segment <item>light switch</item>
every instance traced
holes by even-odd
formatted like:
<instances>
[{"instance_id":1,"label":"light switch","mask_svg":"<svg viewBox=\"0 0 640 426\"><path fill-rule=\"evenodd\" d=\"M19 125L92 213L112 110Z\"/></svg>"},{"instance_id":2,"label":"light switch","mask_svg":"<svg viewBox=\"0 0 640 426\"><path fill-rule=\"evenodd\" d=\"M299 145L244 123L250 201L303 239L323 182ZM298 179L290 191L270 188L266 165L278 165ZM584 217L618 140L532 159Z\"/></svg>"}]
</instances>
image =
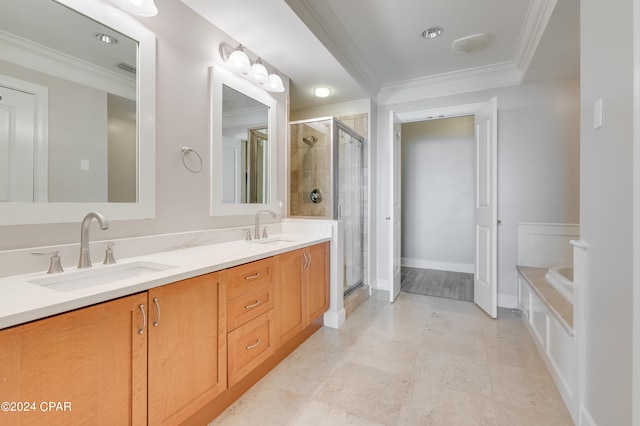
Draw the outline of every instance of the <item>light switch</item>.
<instances>
[{"instance_id":1,"label":"light switch","mask_svg":"<svg viewBox=\"0 0 640 426\"><path fill-rule=\"evenodd\" d=\"M603 126L603 103L602 98L599 98L594 104L594 130L596 130Z\"/></svg>"},{"instance_id":2,"label":"light switch","mask_svg":"<svg viewBox=\"0 0 640 426\"><path fill-rule=\"evenodd\" d=\"M88 159L81 159L80 162L80 170L83 171L89 171L90 167L90 163Z\"/></svg>"}]
</instances>

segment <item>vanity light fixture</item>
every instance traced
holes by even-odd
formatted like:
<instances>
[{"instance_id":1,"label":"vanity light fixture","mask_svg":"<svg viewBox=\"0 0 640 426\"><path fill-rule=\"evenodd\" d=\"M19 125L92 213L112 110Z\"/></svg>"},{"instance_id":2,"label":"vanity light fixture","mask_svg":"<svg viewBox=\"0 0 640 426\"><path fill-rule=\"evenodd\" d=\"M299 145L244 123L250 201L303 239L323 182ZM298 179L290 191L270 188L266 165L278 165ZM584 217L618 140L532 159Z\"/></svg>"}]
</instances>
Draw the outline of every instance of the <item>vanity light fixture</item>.
<instances>
[{"instance_id":1,"label":"vanity light fixture","mask_svg":"<svg viewBox=\"0 0 640 426\"><path fill-rule=\"evenodd\" d=\"M283 81L276 70L272 73L269 72L259 57L255 62L252 62L241 44L235 49L223 42L219 47L219 53L224 62L232 69L258 85L271 92L282 92L285 90Z\"/></svg>"},{"instance_id":2,"label":"vanity light fixture","mask_svg":"<svg viewBox=\"0 0 640 426\"><path fill-rule=\"evenodd\" d=\"M331 89L327 87L317 87L314 89L314 93L316 97L324 98L329 96L331 93Z\"/></svg>"},{"instance_id":3,"label":"vanity light fixture","mask_svg":"<svg viewBox=\"0 0 640 426\"><path fill-rule=\"evenodd\" d=\"M158 14L158 10L155 4L154 0L117 0L117 4L123 9L128 12L139 16L150 17L154 16Z\"/></svg>"}]
</instances>

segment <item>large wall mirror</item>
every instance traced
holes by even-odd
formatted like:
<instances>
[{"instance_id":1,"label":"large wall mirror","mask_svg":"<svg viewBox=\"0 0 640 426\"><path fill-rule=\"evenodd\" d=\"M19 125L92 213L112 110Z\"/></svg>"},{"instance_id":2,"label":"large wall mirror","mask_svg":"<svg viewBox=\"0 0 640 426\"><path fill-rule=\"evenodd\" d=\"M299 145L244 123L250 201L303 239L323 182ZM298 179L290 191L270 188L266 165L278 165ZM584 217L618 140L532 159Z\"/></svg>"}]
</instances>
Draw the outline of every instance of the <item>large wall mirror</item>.
<instances>
[{"instance_id":1,"label":"large wall mirror","mask_svg":"<svg viewBox=\"0 0 640 426\"><path fill-rule=\"evenodd\" d=\"M111 220L148 218L155 216L155 36L129 15L102 2L75 0L2 0L0 19L0 225L79 221L89 210L98 210Z\"/></svg>"},{"instance_id":2,"label":"large wall mirror","mask_svg":"<svg viewBox=\"0 0 640 426\"><path fill-rule=\"evenodd\" d=\"M276 101L264 90L223 68L211 67L212 129L212 192L211 215L224 215L252 214L265 207L274 208L276 203Z\"/></svg>"}]
</instances>

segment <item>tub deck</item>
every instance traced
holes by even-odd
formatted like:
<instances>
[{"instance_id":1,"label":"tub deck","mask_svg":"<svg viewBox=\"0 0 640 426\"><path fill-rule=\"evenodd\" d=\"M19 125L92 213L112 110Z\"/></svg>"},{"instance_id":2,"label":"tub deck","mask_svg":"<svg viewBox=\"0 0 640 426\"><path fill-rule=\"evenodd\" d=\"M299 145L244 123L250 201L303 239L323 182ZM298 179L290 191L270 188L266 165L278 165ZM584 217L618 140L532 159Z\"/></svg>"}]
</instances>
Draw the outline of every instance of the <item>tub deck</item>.
<instances>
[{"instance_id":1,"label":"tub deck","mask_svg":"<svg viewBox=\"0 0 640 426\"><path fill-rule=\"evenodd\" d=\"M544 268L540 268L523 266L517 266L517 269L522 277L525 279L532 289L546 304L551 312L570 333L573 334L573 305L569 302L545 279L545 275L548 269Z\"/></svg>"}]
</instances>

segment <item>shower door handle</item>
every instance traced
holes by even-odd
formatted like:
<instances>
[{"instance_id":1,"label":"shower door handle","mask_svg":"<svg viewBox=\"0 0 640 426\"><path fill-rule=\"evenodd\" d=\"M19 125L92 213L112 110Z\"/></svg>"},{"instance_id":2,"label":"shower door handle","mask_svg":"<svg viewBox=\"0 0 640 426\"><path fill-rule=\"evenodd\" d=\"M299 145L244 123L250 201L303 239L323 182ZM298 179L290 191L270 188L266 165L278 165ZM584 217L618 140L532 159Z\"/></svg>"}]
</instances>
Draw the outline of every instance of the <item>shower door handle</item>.
<instances>
[{"instance_id":1,"label":"shower door handle","mask_svg":"<svg viewBox=\"0 0 640 426\"><path fill-rule=\"evenodd\" d=\"M341 204L338 204L338 219L341 219L342 217L341 210L342 210L341 206L342 208Z\"/></svg>"}]
</instances>

